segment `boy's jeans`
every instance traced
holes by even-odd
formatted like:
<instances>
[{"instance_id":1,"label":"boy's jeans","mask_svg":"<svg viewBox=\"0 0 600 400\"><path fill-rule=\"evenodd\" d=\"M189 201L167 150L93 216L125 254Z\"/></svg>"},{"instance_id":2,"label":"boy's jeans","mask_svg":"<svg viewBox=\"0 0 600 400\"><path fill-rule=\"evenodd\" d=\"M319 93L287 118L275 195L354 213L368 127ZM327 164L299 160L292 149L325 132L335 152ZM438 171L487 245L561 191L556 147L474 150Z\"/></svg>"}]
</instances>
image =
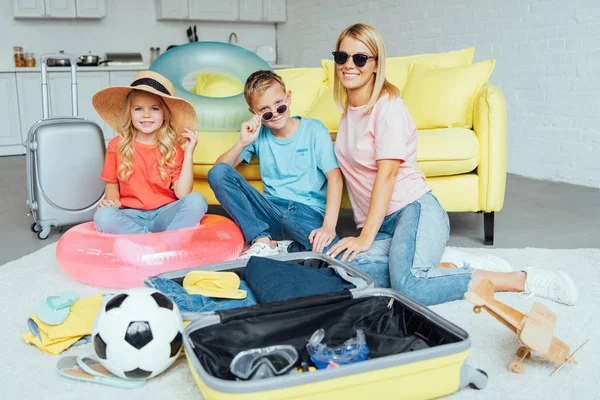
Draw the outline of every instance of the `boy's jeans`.
<instances>
[{"instance_id":1,"label":"boy's jeans","mask_svg":"<svg viewBox=\"0 0 600 400\"><path fill-rule=\"evenodd\" d=\"M288 239L296 241L288 248L288 252L308 251L313 248L308 239L311 231L322 226L324 217L319 212L307 205L294 201L278 198L266 198L253 187L231 166L225 163L218 163L209 171L207 179L218 201L240 228L247 242L252 244L257 238L268 237L274 240L281 240ZM326 247L325 251L340 239L336 236L330 245Z\"/></svg>"},{"instance_id":2,"label":"boy's jeans","mask_svg":"<svg viewBox=\"0 0 600 400\"><path fill-rule=\"evenodd\" d=\"M103 233L114 234L138 234L152 232L162 232L191 227L197 225L205 214L208 206L205 197L198 193L192 192L180 199L153 210L144 210L129 208L120 209L112 206L106 206L98 209L94 215L94 223L95 229Z\"/></svg>"},{"instance_id":3,"label":"boy's jeans","mask_svg":"<svg viewBox=\"0 0 600 400\"><path fill-rule=\"evenodd\" d=\"M417 200L385 218L379 231L370 249L357 255L356 259L349 264L372 278L377 287L390 287L425 305L432 305L464 298L464 293L468 291L473 272L469 265L456 266L460 268L437 268L449 237L449 225L448 216L432 193L428 193Z\"/></svg>"}]
</instances>

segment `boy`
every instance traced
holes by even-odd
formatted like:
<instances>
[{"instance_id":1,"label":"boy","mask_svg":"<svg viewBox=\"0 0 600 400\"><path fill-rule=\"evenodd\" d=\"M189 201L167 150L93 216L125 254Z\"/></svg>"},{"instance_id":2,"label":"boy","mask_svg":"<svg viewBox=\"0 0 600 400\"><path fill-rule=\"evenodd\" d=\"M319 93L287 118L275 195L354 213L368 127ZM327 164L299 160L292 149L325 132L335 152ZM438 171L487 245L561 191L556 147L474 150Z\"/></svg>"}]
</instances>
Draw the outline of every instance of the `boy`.
<instances>
[{"instance_id":1,"label":"boy","mask_svg":"<svg viewBox=\"0 0 600 400\"><path fill-rule=\"evenodd\" d=\"M320 121L298 117L290 118L291 91L287 91L281 78L273 72L264 70L253 73L246 81L244 94L253 118L241 125L240 139L232 148L220 156L208 174L208 182L220 203L241 229L246 241L252 245L239 259L246 259L252 256L271 256L280 252L313 251L320 252L339 240L335 232L340 207L343 184L341 173L334 152L329 132ZM254 154L258 157L264 193L260 194L234 168L241 163L248 164ZM291 244L277 241L291 238Z\"/></svg>"}]
</instances>

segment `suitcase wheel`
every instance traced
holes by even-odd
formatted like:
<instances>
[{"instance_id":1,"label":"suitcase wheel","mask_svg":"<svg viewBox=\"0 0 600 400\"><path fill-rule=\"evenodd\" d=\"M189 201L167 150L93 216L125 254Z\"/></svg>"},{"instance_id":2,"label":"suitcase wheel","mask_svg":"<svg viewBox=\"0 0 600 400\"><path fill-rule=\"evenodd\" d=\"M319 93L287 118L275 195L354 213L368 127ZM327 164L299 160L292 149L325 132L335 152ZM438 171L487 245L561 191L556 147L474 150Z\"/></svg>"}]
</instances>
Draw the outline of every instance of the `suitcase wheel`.
<instances>
[{"instance_id":1,"label":"suitcase wheel","mask_svg":"<svg viewBox=\"0 0 600 400\"><path fill-rule=\"evenodd\" d=\"M37 233L41 231L42 229L38 224L34 222L30 227L32 232Z\"/></svg>"},{"instance_id":2,"label":"suitcase wheel","mask_svg":"<svg viewBox=\"0 0 600 400\"><path fill-rule=\"evenodd\" d=\"M50 227L47 227L38 232L38 235L37 235L40 240L44 240L47 239L50 233L51 229Z\"/></svg>"}]
</instances>

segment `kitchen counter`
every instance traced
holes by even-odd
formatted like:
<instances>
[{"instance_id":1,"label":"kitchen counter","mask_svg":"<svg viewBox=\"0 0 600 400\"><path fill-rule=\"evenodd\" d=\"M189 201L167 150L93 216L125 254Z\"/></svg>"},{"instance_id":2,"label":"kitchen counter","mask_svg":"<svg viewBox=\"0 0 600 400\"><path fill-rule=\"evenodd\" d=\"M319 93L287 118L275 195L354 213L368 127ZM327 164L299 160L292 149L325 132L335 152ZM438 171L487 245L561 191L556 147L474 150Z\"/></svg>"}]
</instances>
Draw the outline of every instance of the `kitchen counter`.
<instances>
[{"instance_id":1,"label":"kitchen counter","mask_svg":"<svg viewBox=\"0 0 600 400\"><path fill-rule=\"evenodd\" d=\"M147 65L119 66L107 66L103 64L99 66L89 66L83 67L77 66L77 72L102 71L106 72L115 71L139 71L148 69L150 67ZM28 72L41 72L41 66L35 66L37 67L6 68L0 69L0 73ZM48 72L69 72L71 69L71 67L48 67Z\"/></svg>"},{"instance_id":2,"label":"kitchen counter","mask_svg":"<svg viewBox=\"0 0 600 400\"><path fill-rule=\"evenodd\" d=\"M140 71L148 69L149 65L120 66L110 66L103 65L99 66L76 67L78 72L99 71L103 71L107 72L114 71ZM40 72L42 67L36 66L37 67L5 68L0 68L0 73L31 72ZM53 72L69 72L71 67L48 67L48 71ZM269 64L274 70L295 67L291 64Z\"/></svg>"}]
</instances>

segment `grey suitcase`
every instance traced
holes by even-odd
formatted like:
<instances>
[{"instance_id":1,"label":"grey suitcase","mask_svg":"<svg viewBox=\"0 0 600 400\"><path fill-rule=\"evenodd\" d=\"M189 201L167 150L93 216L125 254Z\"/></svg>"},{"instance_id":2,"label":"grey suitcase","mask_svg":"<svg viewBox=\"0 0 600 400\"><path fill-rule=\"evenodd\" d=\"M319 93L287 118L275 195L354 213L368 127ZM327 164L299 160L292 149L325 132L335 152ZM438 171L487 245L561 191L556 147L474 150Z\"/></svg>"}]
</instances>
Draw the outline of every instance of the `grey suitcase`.
<instances>
[{"instance_id":1,"label":"grey suitcase","mask_svg":"<svg viewBox=\"0 0 600 400\"><path fill-rule=\"evenodd\" d=\"M59 227L91 221L99 201L103 198L105 185L100 178L103 167L105 152L105 144L102 129L98 124L78 116L76 68L77 60L73 55L57 54L41 54L41 70L43 117L30 128L26 146L27 185L28 195L27 202L34 220L31 229L38 234L38 239L46 239L52 227ZM71 67L72 116L64 117L50 117L49 112L47 59L52 57L70 58Z\"/></svg>"}]
</instances>

